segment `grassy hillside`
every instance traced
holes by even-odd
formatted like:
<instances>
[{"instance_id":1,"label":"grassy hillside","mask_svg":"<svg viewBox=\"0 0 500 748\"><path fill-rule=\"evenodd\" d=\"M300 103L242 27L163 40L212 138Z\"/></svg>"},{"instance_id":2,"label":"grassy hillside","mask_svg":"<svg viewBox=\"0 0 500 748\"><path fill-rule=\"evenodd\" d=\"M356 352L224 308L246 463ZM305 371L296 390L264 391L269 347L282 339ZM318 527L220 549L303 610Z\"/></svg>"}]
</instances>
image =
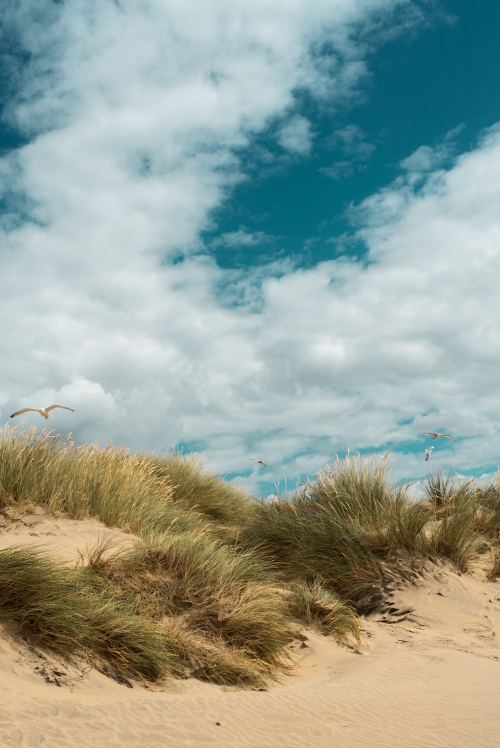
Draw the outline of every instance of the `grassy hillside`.
<instances>
[{"instance_id":1,"label":"grassy hillside","mask_svg":"<svg viewBox=\"0 0 500 748\"><path fill-rule=\"evenodd\" d=\"M344 643L359 644L361 634L355 605L360 594L382 575L381 562L396 555L400 563L415 565L423 556L447 556L463 571L486 541L500 548L500 482L479 488L473 481L463 483L438 475L427 479L425 501L410 502L406 488L391 484L384 463L357 458L338 461L285 501L262 502L209 471L192 455L136 455L117 447L77 446L69 439L60 439L45 431L6 429L0 443L0 506L23 510L36 505L79 519L91 516L138 537L132 548L111 547L106 539L88 551L77 568L71 568L38 549L22 547L0 551L0 617L17 621L37 642L62 654L83 656L109 674L151 682L191 675L216 683L261 688L291 666L287 646L302 623L314 624ZM497 552L491 575L500 574L500 556Z\"/></svg>"}]
</instances>

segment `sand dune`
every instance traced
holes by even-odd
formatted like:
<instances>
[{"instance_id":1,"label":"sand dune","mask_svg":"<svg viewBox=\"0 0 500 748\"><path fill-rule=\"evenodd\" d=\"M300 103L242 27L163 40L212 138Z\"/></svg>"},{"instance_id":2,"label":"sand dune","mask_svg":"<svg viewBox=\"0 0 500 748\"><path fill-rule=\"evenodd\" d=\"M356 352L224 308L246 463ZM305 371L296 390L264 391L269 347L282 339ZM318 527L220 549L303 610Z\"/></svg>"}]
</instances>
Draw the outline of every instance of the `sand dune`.
<instances>
[{"instance_id":1,"label":"sand dune","mask_svg":"<svg viewBox=\"0 0 500 748\"><path fill-rule=\"evenodd\" d=\"M205 684L194 680L170 682L164 689L129 688L80 663L65 663L21 638L19 630L8 622L2 626L0 641L0 746L7 748L34 746L97 748L143 748L213 746L220 748L298 748L316 746L411 748L491 747L499 744L500 716L497 702L500 683L500 583L487 582L484 570L488 561L484 556L469 574L461 574L449 563L426 561L424 570L403 579L389 571L384 583L369 591L364 602L379 601L379 610L363 618L367 647L359 652L344 648L312 630L304 630L305 640L292 644L298 663L294 674L282 678L282 682L267 692L242 692ZM50 517L38 510L13 520L6 516L0 529L0 548L21 543L42 544L71 563L107 529L96 520L77 521ZM131 537L115 532L116 540L131 543Z\"/></svg>"}]
</instances>

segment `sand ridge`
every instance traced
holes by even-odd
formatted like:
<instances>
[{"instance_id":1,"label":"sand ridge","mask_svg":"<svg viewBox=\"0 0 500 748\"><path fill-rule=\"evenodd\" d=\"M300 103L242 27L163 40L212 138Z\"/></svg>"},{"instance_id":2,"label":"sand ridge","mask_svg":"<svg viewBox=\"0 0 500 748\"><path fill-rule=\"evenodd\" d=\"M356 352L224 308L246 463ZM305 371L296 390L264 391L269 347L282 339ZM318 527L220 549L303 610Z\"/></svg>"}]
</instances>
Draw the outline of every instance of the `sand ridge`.
<instances>
[{"instance_id":1,"label":"sand ridge","mask_svg":"<svg viewBox=\"0 0 500 748\"><path fill-rule=\"evenodd\" d=\"M0 550L17 545L28 545L35 546L64 560L69 563L75 563L80 559L79 552L91 547L104 537L109 538L112 542L124 547L133 545L136 538L131 535L109 528L96 518L89 518L81 520L76 520L66 516L53 516L40 506L35 506L31 512L20 512L10 508L4 508L0 516Z\"/></svg>"},{"instance_id":2,"label":"sand ridge","mask_svg":"<svg viewBox=\"0 0 500 748\"><path fill-rule=\"evenodd\" d=\"M218 748L289 748L342 746L349 748L449 748L453 746L487 748L498 745L500 722L497 704L500 677L500 583L486 580L487 558L482 556L470 573L460 574L449 562L427 561L419 572L408 572L406 580L393 572L368 594L378 599L378 608L362 619L367 646L358 650L342 647L313 630L306 630L291 646L298 663L294 673L266 692L235 691L193 680L169 682L163 689L123 685L80 662L64 662L20 637L15 625L4 624L0 633L0 744L6 748L37 746L94 748L214 746ZM97 520L76 521L50 517L41 512L8 519L0 530L0 546L43 541L66 560L73 561L106 530ZM116 533L119 540L132 542L124 533ZM44 517L33 525L29 518Z\"/></svg>"}]
</instances>

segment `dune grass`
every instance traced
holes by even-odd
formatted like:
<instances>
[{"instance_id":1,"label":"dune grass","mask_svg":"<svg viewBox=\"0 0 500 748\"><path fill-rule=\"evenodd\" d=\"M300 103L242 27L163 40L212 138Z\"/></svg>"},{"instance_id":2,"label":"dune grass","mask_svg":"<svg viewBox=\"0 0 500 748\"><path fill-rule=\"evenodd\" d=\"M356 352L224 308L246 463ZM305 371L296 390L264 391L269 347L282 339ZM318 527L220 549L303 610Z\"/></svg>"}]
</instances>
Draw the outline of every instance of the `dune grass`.
<instances>
[{"instance_id":1,"label":"dune grass","mask_svg":"<svg viewBox=\"0 0 500 748\"><path fill-rule=\"evenodd\" d=\"M463 482L457 478L445 477L439 473L437 475L429 476L424 486L428 504L434 521L434 527L426 536L426 550L433 555L449 557L461 570L466 570L476 554L481 511L478 488L473 479Z\"/></svg>"},{"instance_id":2,"label":"dune grass","mask_svg":"<svg viewBox=\"0 0 500 748\"><path fill-rule=\"evenodd\" d=\"M64 513L74 518L97 517L106 525L137 535L133 547L113 547L105 537L83 555L78 568L69 568L38 550L15 548L0 552L0 617L17 620L40 644L66 654L78 653L106 663L118 673L154 682L165 678L191 675L221 684L260 689L290 667L288 644L300 625L313 625L344 643L360 644L361 631L355 605L360 594L383 576L384 562L394 555L411 565L427 555L447 557L465 571L475 555L479 538L488 536L495 547L500 547L500 477L487 486L440 475L427 477L424 501L411 501L406 487L392 483L385 462L348 457L323 470L298 491L271 502L258 501L208 470L194 455L136 455L118 447L76 446L70 437L60 438L31 428L25 431L6 429L0 442L0 505L23 510L39 504L54 513ZM490 578L500 574L500 555L496 554Z\"/></svg>"},{"instance_id":3,"label":"dune grass","mask_svg":"<svg viewBox=\"0 0 500 748\"><path fill-rule=\"evenodd\" d=\"M347 457L344 461L337 460L332 469L325 468L287 503L279 501L260 506L258 516L250 527L246 528L245 541L250 546L260 542L264 553L279 567L287 580L319 581L336 592L345 600L355 601L359 593L382 576L379 559L392 550L403 549L415 554L421 551L422 531L428 519L428 511L420 505L410 502L405 489L388 483L384 463Z\"/></svg>"},{"instance_id":4,"label":"dune grass","mask_svg":"<svg viewBox=\"0 0 500 748\"><path fill-rule=\"evenodd\" d=\"M14 547L0 551L0 618L15 620L41 644L64 655L80 654L107 661L120 673L150 681L156 681L179 670L172 655L172 646L165 631L134 614L130 607L118 605L97 585L92 583L87 573L74 569L70 569L38 550L30 548Z\"/></svg>"},{"instance_id":5,"label":"dune grass","mask_svg":"<svg viewBox=\"0 0 500 748\"><path fill-rule=\"evenodd\" d=\"M131 549L119 549L110 555L105 555L108 548L105 542L90 549L85 566L109 581L115 598L133 601L141 615L151 620L164 621L166 617L182 616L182 627L210 640L219 640L260 662L259 668L264 667L264 662L276 668L285 663L285 648L290 639L291 630L286 605L274 587L276 576L253 551L238 553L204 531L193 533L157 535L137 544Z\"/></svg>"},{"instance_id":6,"label":"dune grass","mask_svg":"<svg viewBox=\"0 0 500 748\"><path fill-rule=\"evenodd\" d=\"M487 486L480 487L472 480L464 481L440 474L428 476L424 485L425 501L411 501L406 487L391 483L385 461L348 457L343 460L337 459L333 467L319 472L315 479L283 501L279 500L260 505L253 523L245 528L242 540L249 548L260 544L261 552L277 567L288 582L312 584L321 583L326 589L337 593L344 602L354 603L362 591L382 576L381 561L395 553L411 564L428 555L447 557L462 570L466 570L476 556L479 536L485 533L500 541L500 476Z\"/></svg>"},{"instance_id":7,"label":"dune grass","mask_svg":"<svg viewBox=\"0 0 500 748\"><path fill-rule=\"evenodd\" d=\"M250 501L246 491L222 479L211 471L206 469L203 462L193 454L185 456L179 453L172 452L158 456L150 456L149 459L154 468L155 474L168 480L171 486L173 501L184 508L198 512L209 519L221 521L231 526L236 526L250 519L254 509L254 503Z\"/></svg>"},{"instance_id":8,"label":"dune grass","mask_svg":"<svg viewBox=\"0 0 500 748\"><path fill-rule=\"evenodd\" d=\"M361 634L358 619L355 611L352 607L348 606L335 594L324 587L317 579L310 583L298 582L290 584L289 611L298 619L317 626L325 633L331 634L340 642L344 644L361 643Z\"/></svg>"},{"instance_id":9,"label":"dune grass","mask_svg":"<svg viewBox=\"0 0 500 748\"><path fill-rule=\"evenodd\" d=\"M27 430L19 432L15 429L5 428L0 444L0 501L5 505L24 507L37 503L54 512L64 512L77 519L92 516L98 517L106 524L133 533L141 533L145 528L168 529L175 522L178 528L191 527L196 523L196 516L173 506L172 489L168 480L157 475L146 455L131 454L128 450L113 446L101 448L96 445L78 446L68 437L62 439L45 430L39 434L33 426Z\"/></svg>"}]
</instances>

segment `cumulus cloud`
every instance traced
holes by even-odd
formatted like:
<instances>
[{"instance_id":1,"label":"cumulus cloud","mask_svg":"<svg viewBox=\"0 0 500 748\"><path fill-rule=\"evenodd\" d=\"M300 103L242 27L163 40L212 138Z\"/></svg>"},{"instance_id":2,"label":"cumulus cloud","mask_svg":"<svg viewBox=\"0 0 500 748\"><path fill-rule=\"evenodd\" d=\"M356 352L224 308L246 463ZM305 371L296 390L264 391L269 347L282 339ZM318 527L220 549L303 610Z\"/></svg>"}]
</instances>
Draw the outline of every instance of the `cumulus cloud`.
<instances>
[{"instance_id":1,"label":"cumulus cloud","mask_svg":"<svg viewBox=\"0 0 500 748\"><path fill-rule=\"evenodd\" d=\"M401 161L401 166L409 172L418 173L427 173L432 171L439 167L449 156L449 149L443 146L435 148L426 145L420 147L408 157Z\"/></svg>"},{"instance_id":2,"label":"cumulus cloud","mask_svg":"<svg viewBox=\"0 0 500 748\"><path fill-rule=\"evenodd\" d=\"M109 441L157 451L178 443L195 446L217 470L249 475L238 480L257 486L259 476L273 480L312 473L343 449L378 450L386 444L397 445L393 462L401 474L421 474L417 457L403 452L424 430L446 427L465 437L458 445L439 445L442 464L471 470L494 462L500 399L495 392L498 367L498 225L500 136L495 129L449 169L430 170L417 194L406 178L367 200L356 212L360 236L368 247L368 263L338 259L307 270L294 267L290 260L243 271L221 269L202 250L199 235L235 183L243 178L236 153L252 143L253 134L294 109L294 91L307 88L315 95L343 96L366 71L353 31L397 5L389 0L319 0L186 3L164 0L58 4L42 0L37 6L21 0L9 12L9 23L20 52L16 92L6 110L9 119L30 141L1 160L0 185L8 208L2 219L0 296L3 417L21 406L59 401L75 408L75 415L61 411L48 423L60 431L72 430L79 441ZM248 457L263 458L271 467L258 473Z\"/></svg>"},{"instance_id":3,"label":"cumulus cloud","mask_svg":"<svg viewBox=\"0 0 500 748\"><path fill-rule=\"evenodd\" d=\"M296 115L280 128L278 135L278 141L283 148L290 152L304 156L310 153L312 145L312 137L311 124L307 118L299 115Z\"/></svg>"},{"instance_id":4,"label":"cumulus cloud","mask_svg":"<svg viewBox=\"0 0 500 748\"><path fill-rule=\"evenodd\" d=\"M356 170L364 169L364 164L372 155L375 150L375 145L367 141L365 133L358 125L351 123L345 127L334 132L332 135L325 139L325 144L330 147L340 149L346 159L334 162L331 166L321 168L320 171L330 178L337 180L351 176Z\"/></svg>"},{"instance_id":5,"label":"cumulus cloud","mask_svg":"<svg viewBox=\"0 0 500 748\"><path fill-rule=\"evenodd\" d=\"M240 226L237 231L224 233L214 239L210 244L211 247L221 246L231 248L250 248L270 243L274 241L273 237L261 231L249 232L245 226Z\"/></svg>"},{"instance_id":6,"label":"cumulus cloud","mask_svg":"<svg viewBox=\"0 0 500 748\"><path fill-rule=\"evenodd\" d=\"M337 131L328 139L331 145L341 144L343 148L344 152L367 159L375 149L374 145L366 141L366 135L362 129L356 124L352 123Z\"/></svg>"}]
</instances>

